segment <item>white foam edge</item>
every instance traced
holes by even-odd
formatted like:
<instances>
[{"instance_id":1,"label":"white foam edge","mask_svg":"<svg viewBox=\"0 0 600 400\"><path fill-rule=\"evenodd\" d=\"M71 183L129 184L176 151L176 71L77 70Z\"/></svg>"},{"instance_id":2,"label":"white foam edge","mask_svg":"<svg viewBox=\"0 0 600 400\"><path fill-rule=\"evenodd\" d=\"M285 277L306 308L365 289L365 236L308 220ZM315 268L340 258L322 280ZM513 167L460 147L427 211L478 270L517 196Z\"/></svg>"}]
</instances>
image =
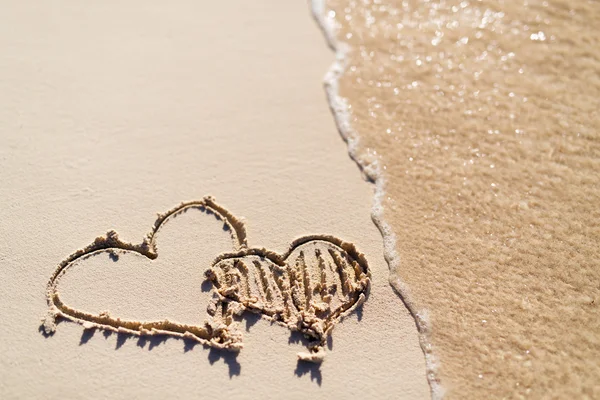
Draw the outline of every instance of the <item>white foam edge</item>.
<instances>
[{"instance_id":1,"label":"white foam edge","mask_svg":"<svg viewBox=\"0 0 600 400\"><path fill-rule=\"evenodd\" d=\"M395 246L396 242L396 237L390 226L383 218L383 203L385 182L377 159L366 156L362 157L358 155L359 134L352 128L347 100L339 95L339 79L346 69L347 61L347 55L350 51L350 46L346 43L338 40L334 20L326 15L327 8L325 0L310 0L312 14L321 29L329 47L335 52L336 59L330 67L324 78L324 84L327 98L341 136L347 144L350 157L356 162L367 180L372 180L375 184L374 198L371 214L372 219L382 234L384 246L384 256L390 270L390 283L397 292L409 310L415 321L418 332L420 346L424 354L426 366L426 375L430 388L432 399L437 400L443 398L445 391L441 385L438 375L439 364L434 353L429 337L431 327L428 310L420 308L412 301L409 288L405 283L395 276L401 265L401 259Z\"/></svg>"}]
</instances>

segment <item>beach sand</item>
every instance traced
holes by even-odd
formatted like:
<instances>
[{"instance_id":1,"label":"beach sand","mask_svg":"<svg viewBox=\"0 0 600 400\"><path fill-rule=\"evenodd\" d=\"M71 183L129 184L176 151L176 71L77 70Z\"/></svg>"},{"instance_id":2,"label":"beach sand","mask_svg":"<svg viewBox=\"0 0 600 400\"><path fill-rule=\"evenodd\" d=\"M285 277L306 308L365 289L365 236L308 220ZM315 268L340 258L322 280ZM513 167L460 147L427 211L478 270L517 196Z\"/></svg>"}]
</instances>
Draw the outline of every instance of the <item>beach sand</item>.
<instances>
[{"instance_id":1,"label":"beach sand","mask_svg":"<svg viewBox=\"0 0 600 400\"><path fill-rule=\"evenodd\" d=\"M538 398L585 399L600 398L600 228L600 142L599 138L600 58L599 3L588 1L439 1L367 2L334 0L321 12L322 22L341 60L330 76L330 93L343 134L349 138L353 156L377 183L381 208L376 208L374 216L383 231L394 283L417 318L434 397L463 398Z\"/></svg>"},{"instance_id":2,"label":"beach sand","mask_svg":"<svg viewBox=\"0 0 600 400\"><path fill-rule=\"evenodd\" d=\"M599 160L600 37L598 4L586 1L468 2L375 1L245 2L197 4L191 1L81 4L63 0L42 5L7 1L0 16L0 251L4 329L0 333L0 398L161 398L168 397L287 398L598 398L600 369ZM299 236L326 234L353 244L366 258L372 286L366 301L337 323L326 344L323 364L298 362L298 353L307 352L307 342L299 333L247 311L219 340L243 333L243 349L237 353L173 336L150 335L122 321L172 321L192 327L204 327L215 291L204 277L210 266L214 284L222 284L229 260L250 255L243 242L231 234L244 226L248 246L294 270L290 260L279 258ZM210 194L232 217L220 219L200 208L190 208L158 224L150 247L143 244L159 216L185 201L200 201ZM99 237L96 247L111 242L136 251L100 251L66 265L68 271L47 283L61 262ZM247 293L260 289L262 276L249 273ZM355 283L342 289L353 295L367 281L357 272ZM81 317L52 324L64 309ZM107 321L110 312L110 329L95 329L88 319ZM353 246L334 248L329 261L336 260ZM212 266L216 256L242 249L238 254ZM287 293L310 286L306 275ZM240 290L226 281L221 290ZM269 301L264 282L260 301ZM245 264L230 264L243 272Z\"/></svg>"},{"instance_id":3,"label":"beach sand","mask_svg":"<svg viewBox=\"0 0 600 400\"><path fill-rule=\"evenodd\" d=\"M429 398L425 361L413 317L388 282L389 270L383 255L383 239L371 219L374 186L364 180L337 131L321 82L334 57L304 2L192 2L131 1L126 3L58 1L43 3L5 2L0 17L0 177L0 237L2 328L0 335L0 396L4 398L163 398L167 397L238 398ZM323 364L298 363L296 354L305 349L299 335L291 335L288 329L251 315L241 321L244 347L239 354L212 349L182 339L132 335L85 328L73 322L60 322L53 335L45 336L40 325L47 312L46 285L57 265L69 255L114 228L124 241L140 244L156 220L156 213L167 211L183 201L198 200L211 194L235 216L243 219L249 244L284 253L293 239L308 234L329 234L355 244L368 260L371 273L371 291L366 303L336 326ZM92 313L108 311L116 317L138 320L168 319L190 324L202 324L210 293L203 290L203 272L220 252L232 251L230 237L214 217L193 208L166 223L156 235L158 257L154 261L131 253L109 255L106 251L78 262L59 288L63 300L73 307Z\"/></svg>"}]
</instances>

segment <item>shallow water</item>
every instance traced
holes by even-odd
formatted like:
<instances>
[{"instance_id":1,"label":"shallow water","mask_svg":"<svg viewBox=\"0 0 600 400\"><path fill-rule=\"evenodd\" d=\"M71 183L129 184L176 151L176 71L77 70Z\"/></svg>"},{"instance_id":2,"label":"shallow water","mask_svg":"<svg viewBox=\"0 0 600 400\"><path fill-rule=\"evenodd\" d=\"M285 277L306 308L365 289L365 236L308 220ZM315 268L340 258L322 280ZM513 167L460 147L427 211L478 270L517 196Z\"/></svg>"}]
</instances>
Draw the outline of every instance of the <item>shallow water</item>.
<instances>
[{"instance_id":1,"label":"shallow water","mask_svg":"<svg viewBox=\"0 0 600 400\"><path fill-rule=\"evenodd\" d=\"M405 301L416 315L431 370L430 381L436 397L444 392L450 398L596 398L600 397L600 311L600 140L599 136L600 74L600 4L589 1L452 1L329 1L324 12L324 24L333 27L339 53L348 44L343 73L334 88L347 106L349 126L344 125L344 115L337 114L342 130L355 131L360 139L354 155L367 170L373 171L384 191L382 219L392 228L386 239L394 240L400 263L392 263L392 281L402 291Z\"/></svg>"}]
</instances>

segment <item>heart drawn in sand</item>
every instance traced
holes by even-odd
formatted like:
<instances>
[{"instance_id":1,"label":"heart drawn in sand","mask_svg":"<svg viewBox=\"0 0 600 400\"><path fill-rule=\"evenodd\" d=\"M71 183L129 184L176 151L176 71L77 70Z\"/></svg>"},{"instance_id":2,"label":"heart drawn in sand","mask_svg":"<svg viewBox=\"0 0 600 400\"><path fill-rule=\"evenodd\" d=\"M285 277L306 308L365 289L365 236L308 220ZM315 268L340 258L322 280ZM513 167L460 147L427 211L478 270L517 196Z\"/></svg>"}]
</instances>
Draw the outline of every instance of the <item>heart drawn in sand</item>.
<instances>
[{"instance_id":1,"label":"heart drawn in sand","mask_svg":"<svg viewBox=\"0 0 600 400\"><path fill-rule=\"evenodd\" d=\"M140 245L122 242L114 231L98 238L85 248L77 251L61 262L50 278L47 287L48 312L43 321L43 329L48 335L56 331L56 320L60 318L81 324L87 329L96 328L138 335L153 335L158 334L189 338L208 346L236 351L242 348L242 335L233 320L247 311L256 313L293 331L301 332L309 341L309 353L299 353L299 359L317 362L322 361L327 337L337 322L363 302L368 294L370 275L366 259L352 244L328 235L311 235L294 240L287 252L281 255L263 248L248 248L244 224L209 196L199 201L183 203L164 214L158 216L153 228ZM205 270L205 277L213 284L213 300L207 308L207 319L203 325L187 325L167 320L147 322L121 319L106 312L95 314L70 307L61 300L58 289L60 280L78 260L103 252L111 254L122 251L136 252L151 259L157 259L155 235L166 221L190 208L198 208L215 216L224 223L224 228L231 234L234 251L217 255L211 266Z\"/></svg>"}]
</instances>

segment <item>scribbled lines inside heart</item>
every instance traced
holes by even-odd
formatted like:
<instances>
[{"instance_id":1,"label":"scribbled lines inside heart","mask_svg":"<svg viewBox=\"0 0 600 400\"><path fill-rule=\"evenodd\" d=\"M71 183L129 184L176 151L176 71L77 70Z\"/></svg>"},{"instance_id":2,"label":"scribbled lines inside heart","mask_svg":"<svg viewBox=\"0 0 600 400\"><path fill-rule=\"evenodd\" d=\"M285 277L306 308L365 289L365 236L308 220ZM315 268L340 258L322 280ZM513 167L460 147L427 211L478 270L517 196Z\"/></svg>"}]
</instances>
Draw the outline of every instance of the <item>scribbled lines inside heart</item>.
<instances>
[{"instance_id":1,"label":"scribbled lines inside heart","mask_svg":"<svg viewBox=\"0 0 600 400\"><path fill-rule=\"evenodd\" d=\"M140 244L124 243L113 230L96 239L90 245L77 251L61 262L52 275L47 286L48 313L43 320L43 330L50 335L56 330L56 321L60 318L81 324L87 329L96 328L138 335L151 335L160 334L189 338L208 346L236 351L242 348L242 333L236 328L235 317L249 311L301 333L308 339L309 353L299 353L300 359L317 362L322 361L327 338L338 321L362 303L368 294L370 275L366 258L351 244L329 235L313 235L300 238L292 242L287 252L281 254L262 248L248 248L244 224L216 202L212 197L208 196L199 201L183 203L158 217L151 231ZM167 320L147 322L121 319L106 312L93 314L70 307L61 300L58 289L61 277L67 274L75 261L103 252L129 251L139 253L151 259L158 258L155 240L156 234L169 219L191 208L197 208L214 215L223 222L232 237L234 252L219 254L204 274L212 284L213 300L207 308L207 319L203 325L187 325Z\"/></svg>"}]
</instances>

